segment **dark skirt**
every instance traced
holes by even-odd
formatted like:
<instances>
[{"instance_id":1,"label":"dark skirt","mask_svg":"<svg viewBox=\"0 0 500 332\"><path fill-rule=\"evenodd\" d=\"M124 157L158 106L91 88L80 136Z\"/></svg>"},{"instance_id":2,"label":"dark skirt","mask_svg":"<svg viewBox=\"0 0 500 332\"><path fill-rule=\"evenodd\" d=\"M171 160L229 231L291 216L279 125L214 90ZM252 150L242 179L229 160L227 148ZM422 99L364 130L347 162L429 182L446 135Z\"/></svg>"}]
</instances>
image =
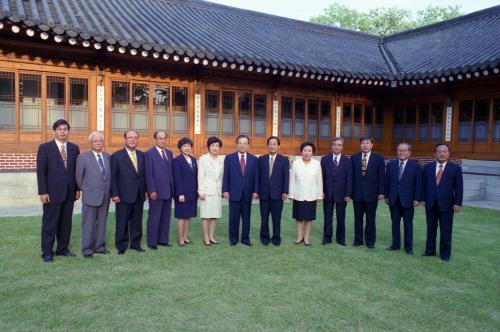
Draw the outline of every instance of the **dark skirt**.
<instances>
[{"instance_id":1,"label":"dark skirt","mask_svg":"<svg viewBox=\"0 0 500 332\"><path fill-rule=\"evenodd\" d=\"M193 218L197 216L197 201L195 200L190 201L186 201L182 203L177 200L175 200L175 205L174 203L175 208L174 212L175 218L182 219L186 219Z\"/></svg>"},{"instance_id":2,"label":"dark skirt","mask_svg":"<svg viewBox=\"0 0 500 332\"><path fill-rule=\"evenodd\" d=\"M316 219L316 213L317 201L298 201L294 200L293 203L293 209L292 216L295 220L302 221L311 221Z\"/></svg>"}]
</instances>

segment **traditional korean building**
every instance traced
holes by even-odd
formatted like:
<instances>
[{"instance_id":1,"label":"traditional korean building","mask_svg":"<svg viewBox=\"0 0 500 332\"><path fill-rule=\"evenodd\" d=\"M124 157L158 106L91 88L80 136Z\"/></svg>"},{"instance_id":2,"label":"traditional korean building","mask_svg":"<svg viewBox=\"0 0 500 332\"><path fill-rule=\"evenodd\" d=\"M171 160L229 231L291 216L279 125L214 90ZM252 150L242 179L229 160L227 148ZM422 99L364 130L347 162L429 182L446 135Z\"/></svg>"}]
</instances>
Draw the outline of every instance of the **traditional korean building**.
<instances>
[{"instance_id":1,"label":"traditional korean building","mask_svg":"<svg viewBox=\"0 0 500 332\"><path fill-rule=\"evenodd\" d=\"M71 124L71 140L86 150L88 134L96 129L105 132L106 150L113 151L123 146L123 131L133 128L140 133L140 149L147 149L152 143L153 131L163 129L169 132L169 143L173 150L179 137L188 136L194 140L196 155L204 154L206 138L215 134L224 141L223 154L232 151L237 134L248 134L251 138L251 151L257 154L265 152L266 137L277 134L282 140L282 154L298 154L299 144L305 140L316 142L320 155L330 151L332 136L345 137L347 154L358 150L360 135L375 136L375 149L386 156L393 156L397 143L404 141L412 144L414 157L431 158L434 144L439 141L449 141L454 158L480 160L500 160L500 5L436 24L384 37L324 26L196 0L0 0L0 172L33 171L38 144L52 138L51 124L58 118L66 118Z\"/></svg>"}]
</instances>

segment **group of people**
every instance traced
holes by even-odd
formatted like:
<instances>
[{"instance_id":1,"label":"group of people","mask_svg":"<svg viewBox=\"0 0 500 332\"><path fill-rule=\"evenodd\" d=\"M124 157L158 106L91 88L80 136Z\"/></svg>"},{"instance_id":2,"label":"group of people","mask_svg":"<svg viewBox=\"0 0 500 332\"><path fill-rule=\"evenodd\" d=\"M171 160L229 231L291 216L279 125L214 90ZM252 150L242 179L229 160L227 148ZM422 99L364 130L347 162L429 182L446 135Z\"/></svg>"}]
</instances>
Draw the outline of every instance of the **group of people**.
<instances>
[{"instance_id":1,"label":"group of people","mask_svg":"<svg viewBox=\"0 0 500 332\"><path fill-rule=\"evenodd\" d=\"M229 201L229 242L232 247L240 243L251 247L250 230L252 201L258 199L261 217L260 240L262 244L279 246L281 242L281 219L284 201L293 201L292 215L297 227L296 245L311 246L311 232L318 202L323 201L324 223L322 244L333 243L333 216L336 211L336 243L345 247L345 215L347 204L352 200L354 209L354 246L364 245L374 250L376 239L376 214L378 203L382 199L389 205L392 222L392 243L386 250L397 250L401 249L400 222L403 218L404 232L404 248L407 254L413 254L413 218L415 206L425 205L427 225L427 241L424 256L436 256L436 228L440 227L440 258L445 261L450 260L453 218L462 205L463 183L461 166L450 162L450 148L445 142L435 145L435 160L422 167L411 158L411 146L405 142L397 146L397 158L386 164L383 157L373 152L373 137L360 138L360 151L349 158L343 154L344 140L338 137L333 139L331 153L322 157L320 162L313 158L316 148L314 142L303 142L300 147L301 157L293 161L279 153L280 139L273 135L266 140L269 153L257 157L247 151L251 140L245 134L236 138L237 151L224 157L219 154L223 143L218 137L210 137L207 141L208 152L197 161L192 155L193 141L188 138L181 138L177 145L180 153L176 158L166 146L167 133L161 130L154 133L154 146L145 153L137 149L139 134L132 130L124 132L124 147L111 155L104 151L104 135L98 131L89 135L90 150L81 154L78 146L68 141L70 126L66 120L60 119L53 124L54 140L41 144L37 156L38 189L43 208L41 238L42 260L51 263L55 256L76 256L69 248L74 202L82 196L82 256L92 258L94 254L110 254L105 241L107 220L110 200L116 204L115 246L119 254L124 254L128 248L141 252L143 207L145 200L149 201L147 224L147 247L155 251L160 246L172 246L169 235L172 201L177 222L177 243L182 247L192 243L188 236L191 219L199 215L202 221L203 245L208 246L219 244L215 236L217 220L221 218L223 198ZM269 219L272 219L272 234L269 229ZM54 243L57 239L57 246L54 254Z\"/></svg>"}]
</instances>

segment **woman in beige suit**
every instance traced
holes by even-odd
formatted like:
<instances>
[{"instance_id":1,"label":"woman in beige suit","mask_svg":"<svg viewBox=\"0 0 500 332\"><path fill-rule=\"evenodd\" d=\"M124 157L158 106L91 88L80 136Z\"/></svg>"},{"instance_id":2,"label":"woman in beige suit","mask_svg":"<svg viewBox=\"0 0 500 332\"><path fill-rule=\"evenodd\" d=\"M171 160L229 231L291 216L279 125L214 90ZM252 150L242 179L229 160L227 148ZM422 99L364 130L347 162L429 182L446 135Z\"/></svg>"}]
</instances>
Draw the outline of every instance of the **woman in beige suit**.
<instances>
[{"instance_id":1,"label":"woman in beige suit","mask_svg":"<svg viewBox=\"0 0 500 332\"><path fill-rule=\"evenodd\" d=\"M222 217L222 189L223 167L223 158L218 155L223 142L217 137L209 137L207 141L208 153L200 157L198 164L198 190L200 201L200 216L202 220L204 243L207 247L213 244L219 244L214 237L215 228L217 219Z\"/></svg>"},{"instance_id":2,"label":"woman in beige suit","mask_svg":"<svg viewBox=\"0 0 500 332\"><path fill-rule=\"evenodd\" d=\"M293 243L298 244L303 243L307 246L311 245L310 238L312 226L312 221L316 219L316 213L317 201L323 200L323 189L322 174L320 162L312 158L316 148L312 142L304 142L300 147L302 158L295 160L292 164L289 186L289 199L293 201L293 217L296 221L297 231L297 240Z\"/></svg>"}]
</instances>

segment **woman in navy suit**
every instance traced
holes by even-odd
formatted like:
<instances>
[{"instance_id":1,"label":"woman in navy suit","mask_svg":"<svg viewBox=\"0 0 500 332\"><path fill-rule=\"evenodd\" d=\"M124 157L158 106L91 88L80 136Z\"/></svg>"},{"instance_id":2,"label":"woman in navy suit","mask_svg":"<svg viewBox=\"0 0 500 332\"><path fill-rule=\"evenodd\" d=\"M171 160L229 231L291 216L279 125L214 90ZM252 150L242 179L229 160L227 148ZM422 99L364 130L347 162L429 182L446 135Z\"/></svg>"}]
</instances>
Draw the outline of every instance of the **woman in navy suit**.
<instances>
[{"instance_id":1,"label":"woman in navy suit","mask_svg":"<svg viewBox=\"0 0 500 332\"><path fill-rule=\"evenodd\" d=\"M191 218L196 217L197 213L198 186L197 179L197 163L195 158L191 156L193 144L191 139L184 137L178 141L177 145L181 153L173 161L172 166L174 182L175 204L175 218L177 218L178 240L179 246L184 246L191 243L187 236Z\"/></svg>"}]
</instances>

